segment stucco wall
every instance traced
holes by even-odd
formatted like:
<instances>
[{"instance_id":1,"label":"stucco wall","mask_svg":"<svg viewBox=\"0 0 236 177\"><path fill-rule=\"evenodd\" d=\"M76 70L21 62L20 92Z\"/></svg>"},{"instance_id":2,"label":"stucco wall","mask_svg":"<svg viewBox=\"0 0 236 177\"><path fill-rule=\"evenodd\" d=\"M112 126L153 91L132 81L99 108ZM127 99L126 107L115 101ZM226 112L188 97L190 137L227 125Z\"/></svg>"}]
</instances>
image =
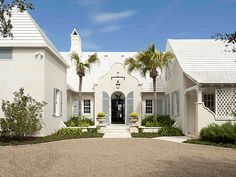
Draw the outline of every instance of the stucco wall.
<instances>
[{"instance_id":1,"label":"stucco wall","mask_svg":"<svg viewBox=\"0 0 236 177\"><path fill-rule=\"evenodd\" d=\"M162 75L162 79L164 83L165 90L165 94L170 94L175 91L178 90L179 90L179 115L175 115L175 116L171 114L171 104L170 107L170 116L175 120L176 120L180 128L184 131L185 131L185 122L184 118L185 114L185 92L184 79L184 75L182 70L179 64L177 58L170 63L170 67L171 73L170 71L170 76L169 80L166 81L165 78L165 69L163 70ZM170 46L168 42L167 45L166 50L172 52L173 54L173 51Z\"/></svg>"},{"instance_id":2,"label":"stucco wall","mask_svg":"<svg viewBox=\"0 0 236 177\"><path fill-rule=\"evenodd\" d=\"M133 96L133 111L137 112L140 116L141 114L141 86L136 78L131 76L132 75L128 74L123 64L119 63L115 63L110 69L107 74L100 78L96 86L95 87L95 115L99 112L103 111L103 107L102 102L103 98L102 95L103 91L109 94L109 111L110 123L111 121L111 96L114 92L118 91L122 92L125 96L126 99L129 93L133 91L134 95ZM112 76L117 76L117 72L119 72L119 76L121 76L125 77L125 81L124 79L119 79L120 83L121 84L119 89L116 88L116 85L117 79L111 79ZM127 108L127 99L125 105ZM128 112L126 111L125 115Z\"/></svg>"},{"instance_id":3,"label":"stucco wall","mask_svg":"<svg viewBox=\"0 0 236 177\"><path fill-rule=\"evenodd\" d=\"M44 49L36 48L13 48L13 60L0 60L0 99L12 101L13 97L13 92L18 91L22 86L25 90L25 93L29 94L38 101L44 101L44 67L45 67L44 63L44 59L39 56L37 58L36 55L38 53L44 54ZM4 116L0 107L0 117L4 117Z\"/></svg>"},{"instance_id":4,"label":"stucco wall","mask_svg":"<svg viewBox=\"0 0 236 177\"><path fill-rule=\"evenodd\" d=\"M67 69L65 65L59 61L57 59L51 52L47 51L45 53L45 61L44 66L45 70L44 75L44 88L45 90L44 95L44 99L47 103L46 108L45 106L44 123L45 128L44 131L44 135L47 135L53 133L60 128L60 122L62 121L66 121L67 119L67 86L66 88L67 80L66 76L67 74ZM53 116L53 89L56 88L62 91L63 106L62 107L62 116L58 117Z\"/></svg>"}]
</instances>

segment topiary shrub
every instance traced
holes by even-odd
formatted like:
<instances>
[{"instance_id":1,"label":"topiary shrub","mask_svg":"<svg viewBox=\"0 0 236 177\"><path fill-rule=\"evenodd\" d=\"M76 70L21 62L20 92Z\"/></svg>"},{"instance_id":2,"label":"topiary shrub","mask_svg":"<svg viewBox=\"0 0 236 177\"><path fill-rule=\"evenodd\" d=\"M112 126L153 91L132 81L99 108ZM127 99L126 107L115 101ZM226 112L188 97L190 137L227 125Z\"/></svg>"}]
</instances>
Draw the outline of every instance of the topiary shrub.
<instances>
[{"instance_id":1,"label":"topiary shrub","mask_svg":"<svg viewBox=\"0 0 236 177\"><path fill-rule=\"evenodd\" d=\"M236 124L232 124L229 122L221 125L213 124L210 125L205 128L201 129L200 134L201 139L205 141L213 142L218 143L227 143L236 144Z\"/></svg>"},{"instance_id":2,"label":"topiary shrub","mask_svg":"<svg viewBox=\"0 0 236 177\"><path fill-rule=\"evenodd\" d=\"M78 136L82 134L82 130L78 128L63 128L59 130L53 135L68 136Z\"/></svg>"},{"instance_id":3,"label":"topiary shrub","mask_svg":"<svg viewBox=\"0 0 236 177\"><path fill-rule=\"evenodd\" d=\"M30 96L24 94L24 89L22 88L18 90L20 91L14 93L14 98L13 102L7 101L3 101L1 107L5 117L4 119L0 119L0 125L1 129L0 131L0 135L4 137L17 137L21 138L27 136L31 136L36 133L40 131L42 127L40 120L42 116L43 108L46 104L45 102L39 102L34 99Z\"/></svg>"},{"instance_id":4,"label":"topiary shrub","mask_svg":"<svg viewBox=\"0 0 236 177\"><path fill-rule=\"evenodd\" d=\"M182 136L183 134L181 129L171 126L165 126L167 127L162 127L158 132L159 135L164 136Z\"/></svg>"}]
</instances>

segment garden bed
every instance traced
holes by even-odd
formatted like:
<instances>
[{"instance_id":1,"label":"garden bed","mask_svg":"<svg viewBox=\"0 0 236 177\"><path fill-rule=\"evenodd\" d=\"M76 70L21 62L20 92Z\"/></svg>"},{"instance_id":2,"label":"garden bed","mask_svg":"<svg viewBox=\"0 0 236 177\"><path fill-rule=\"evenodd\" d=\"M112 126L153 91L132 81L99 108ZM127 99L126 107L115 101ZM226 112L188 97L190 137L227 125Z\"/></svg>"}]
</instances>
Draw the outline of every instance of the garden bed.
<instances>
[{"instance_id":1,"label":"garden bed","mask_svg":"<svg viewBox=\"0 0 236 177\"><path fill-rule=\"evenodd\" d=\"M67 127L65 128L74 129L81 129L82 132L85 132L94 131L98 128L95 126L90 126L86 127Z\"/></svg>"},{"instance_id":2,"label":"garden bed","mask_svg":"<svg viewBox=\"0 0 236 177\"><path fill-rule=\"evenodd\" d=\"M17 138L4 138L0 137L0 146L12 146L19 145L36 144L50 142L62 140L71 139L91 138L99 138L103 137L104 134L93 132L85 132L79 135L51 135L44 137L33 137Z\"/></svg>"}]
</instances>

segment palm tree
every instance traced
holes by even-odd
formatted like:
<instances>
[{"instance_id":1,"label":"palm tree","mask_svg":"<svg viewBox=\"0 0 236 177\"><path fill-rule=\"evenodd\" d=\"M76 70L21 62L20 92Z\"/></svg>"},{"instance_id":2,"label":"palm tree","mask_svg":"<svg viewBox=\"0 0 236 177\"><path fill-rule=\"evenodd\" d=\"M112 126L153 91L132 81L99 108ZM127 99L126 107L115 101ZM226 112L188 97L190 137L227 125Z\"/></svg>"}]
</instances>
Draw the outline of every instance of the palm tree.
<instances>
[{"instance_id":1,"label":"palm tree","mask_svg":"<svg viewBox=\"0 0 236 177\"><path fill-rule=\"evenodd\" d=\"M153 44L151 44L148 49L144 50L140 52L133 58L131 57L126 59L125 61L125 65L128 65L128 72L130 72L130 73L135 70L141 71L140 72L143 77L146 77L146 75L148 72L153 81L153 85L154 103L154 115L158 114L157 113L156 100L157 102L156 87L156 79L159 73L158 74L157 68L162 69L168 62L176 56L170 52L162 52L155 49L155 45Z\"/></svg>"},{"instance_id":2,"label":"palm tree","mask_svg":"<svg viewBox=\"0 0 236 177\"><path fill-rule=\"evenodd\" d=\"M82 108L81 104L82 94L82 80L86 73L86 72L90 70L92 64L94 64L99 62L99 58L98 58L96 53L90 56L86 61L82 61L78 54L79 53L73 52L72 51L71 58L75 63L76 70L77 74L79 77L79 116L83 115L82 114Z\"/></svg>"}]
</instances>

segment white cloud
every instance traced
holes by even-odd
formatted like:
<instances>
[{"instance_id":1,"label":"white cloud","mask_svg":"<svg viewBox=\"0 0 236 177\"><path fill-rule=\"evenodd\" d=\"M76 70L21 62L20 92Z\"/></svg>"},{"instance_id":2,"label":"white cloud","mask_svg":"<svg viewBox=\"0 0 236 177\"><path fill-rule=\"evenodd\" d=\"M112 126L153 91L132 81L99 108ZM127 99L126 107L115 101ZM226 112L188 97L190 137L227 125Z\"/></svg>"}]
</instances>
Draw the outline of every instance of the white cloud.
<instances>
[{"instance_id":1,"label":"white cloud","mask_svg":"<svg viewBox=\"0 0 236 177\"><path fill-rule=\"evenodd\" d=\"M112 26L107 26L99 30L101 31L98 31L104 33L113 32L119 30L122 28L120 25L110 25Z\"/></svg>"},{"instance_id":2,"label":"white cloud","mask_svg":"<svg viewBox=\"0 0 236 177\"><path fill-rule=\"evenodd\" d=\"M101 4L104 0L71 0L74 2L80 5L80 6L84 6L97 5Z\"/></svg>"},{"instance_id":3,"label":"white cloud","mask_svg":"<svg viewBox=\"0 0 236 177\"><path fill-rule=\"evenodd\" d=\"M99 46L90 40L85 40L85 42L83 44L84 50L98 50L101 48Z\"/></svg>"},{"instance_id":4,"label":"white cloud","mask_svg":"<svg viewBox=\"0 0 236 177\"><path fill-rule=\"evenodd\" d=\"M123 11L115 13L101 13L94 16L93 17L93 21L97 23L105 23L113 21L118 20L124 19L129 17L135 15L136 12L132 10L125 10L127 11Z\"/></svg>"}]
</instances>

